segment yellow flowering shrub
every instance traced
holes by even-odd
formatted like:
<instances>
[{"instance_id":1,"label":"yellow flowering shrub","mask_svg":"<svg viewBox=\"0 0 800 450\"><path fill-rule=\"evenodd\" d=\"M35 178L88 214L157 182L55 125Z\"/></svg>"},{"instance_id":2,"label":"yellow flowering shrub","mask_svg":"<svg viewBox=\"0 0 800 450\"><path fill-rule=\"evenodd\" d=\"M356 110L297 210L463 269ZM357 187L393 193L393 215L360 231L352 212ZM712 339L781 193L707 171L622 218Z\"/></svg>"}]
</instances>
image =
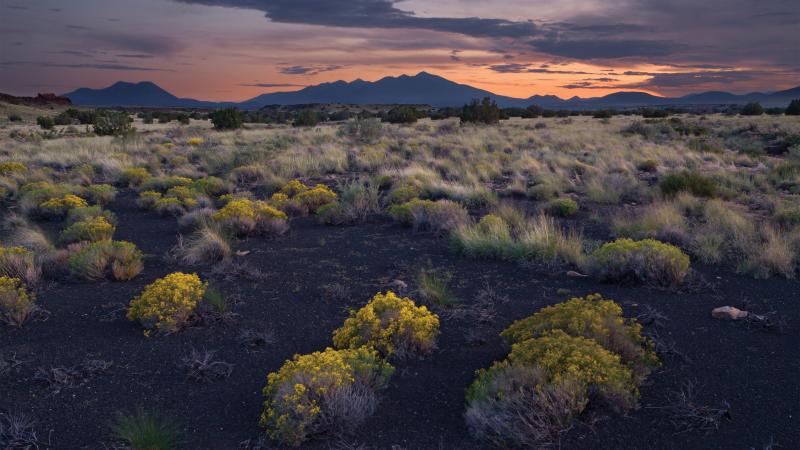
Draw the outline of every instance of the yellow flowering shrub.
<instances>
[{"instance_id":1,"label":"yellow flowering shrub","mask_svg":"<svg viewBox=\"0 0 800 450\"><path fill-rule=\"evenodd\" d=\"M65 243L70 243L83 241L94 242L105 240L111 240L115 230L115 226L107 221L105 216L97 216L84 219L71 224L61 232L60 240Z\"/></svg>"},{"instance_id":2,"label":"yellow flowering shrub","mask_svg":"<svg viewBox=\"0 0 800 450\"><path fill-rule=\"evenodd\" d=\"M288 197L292 197L309 189L305 184L296 179L290 181L281 188L279 193L286 195Z\"/></svg>"},{"instance_id":3,"label":"yellow flowering shrub","mask_svg":"<svg viewBox=\"0 0 800 450\"><path fill-rule=\"evenodd\" d=\"M287 194L281 192L277 192L272 195L269 200L269 204L276 208L281 209L289 202L289 198Z\"/></svg>"},{"instance_id":4,"label":"yellow flowering shrub","mask_svg":"<svg viewBox=\"0 0 800 450\"><path fill-rule=\"evenodd\" d=\"M142 167L131 167L123 170L120 174L119 179L119 183L131 187L135 187L140 185L147 179L151 176L147 169Z\"/></svg>"},{"instance_id":5,"label":"yellow flowering shrub","mask_svg":"<svg viewBox=\"0 0 800 450\"><path fill-rule=\"evenodd\" d=\"M0 162L0 175L4 176L9 175L15 173L23 173L28 171L28 167L24 164L17 162L9 161L4 162Z\"/></svg>"},{"instance_id":6,"label":"yellow flowering shrub","mask_svg":"<svg viewBox=\"0 0 800 450\"><path fill-rule=\"evenodd\" d=\"M690 258L676 246L651 239L637 241L627 238L622 238L604 244L590 255L588 266L590 272L601 279L609 281L633 281L649 283L664 287L674 287L680 284L689 273Z\"/></svg>"},{"instance_id":7,"label":"yellow flowering shrub","mask_svg":"<svg viewBox=\"0 0 800 450\"><path fill-rule=\"evenodd\" d=\"M140 192L136 202L139 207L143 209L149 209L153 208L158 200L162 198L162 193L155 191L144 191Z\"/></svg>"},{"instance_id":8,"label":"yellow flowering shrub","mask_svg":"<svg viewBox=\"0 0 800 450\"><path fill-rule=\"evenodd\" d=\"M193 137L189 139L188 139L186 143L191 146L198 146L203 144L205 140L201 137Z\"/></svg>"},{"instance_id":9,"label":"yellow flowering shrub","mask_svg":"<svg viewBox=\"0 0 800 450\"><path fill-rule=\"evenodd\" d=\"M508 343L513 344L538 337L552 330L561 330L573 336L579 336L595 340L608 350L621 356L624 362L635 367L635 372L645 375L649 369L658 365L658 359L653 350L652 342L642 336L642 326L634 320L626 320L622 314L622 308L612 300L605 299L599 294L593 294L585 297L576 297L561 303L543 308L533 315L515 322L500 334Z\"/></svg>"},{"instance_id":10,"label":"yellow flowering shrub","mask_svg":"<svg viewBox=\"0 0 800 450\"><path fill-rule=\"evenodd\" d=\"M279 370L268 375L267 384L263 391L265 400L260 422L266 429L269 437L286 444L297 446L312 436L331 431L338 421L360 421L373 411L360 411L356 402L336 401L344 396L358 394L374 400L375 391L384 387L395 369L373 349L363 348L336 350L329 348L323 351L304 355L295 355L293 359L286 361ZM342 423L338 426L353 426L353 423Z\"/></svg>"},{"instance_id":11,"label":"yellow flowering shrub","mask_svg":"<svg viewBox=\"0 0 800 450\"><path fill-rule=\"evenodd\" d=\"M355 348L366 346L374 348L384 355L402 357L429 353L435 346L439 331L439 318L424 306L418 306L409 298L400 298L389 290L386 294L378 293L363 307L357 311L351 311L350 317L346 319L342 327L336 330L333 335L333 343L336 348Z\"/></svg>"},{"instance_id":12,"label":"yellow flowering shrub","mask_svg":"<svg viewBox=\"0 0 800 450\"><path fill-rule=\"evenodd\" d=\"M1 321L13 326L21 326L30 315L37 309L34 295L28 293L23 282L18 278L13 278L6 276L0 276L0 321Z\"/></svg>"},{"instance_id":13,"label":"yellow flowering shrub","mask_svg":"<svg viewBox=\"0 0 800 450\"><path fill-rule=\"evenodd\" d=\"M176 272L159 279L145 287L143 293L132 300L127 313L127 319L137 321L146 329L145 334L149 335L151 330L162 333L169 333L177 331L185 325L190 316L204 296L207 286L196 274L188 274Z\"/></svg>"},{"instance_id":14,"label":"yellow flowering shrub","mask_svg":"<svg viewBox=\"0 0 800 450\"><path fill-rule=\"evenodd\" d=\"M638 395L634 377L631 369L622 364L619 356L607 350L594 340L576 336L571 336L560 330L552 330L537 338L527 340L514 344L508 358L511 364L535 364L547 371L551 381L557 383L566 379L575 380L593 388L606 397L626 406L633 406Z\"/></svg>"},{"instance_id":15,"label":"yellow flowering shrub","mask_svg":"<svg viewBox=\"0 0 800 450\"><path fill-rule=\"evenodd\" d=\"M52 198L43 202L39 205L39 211L44 215L53 217L64 216L71 208L87 207L88 203L82 198L73 194L67 194L61 197Z\"/></svg>"},{"instance_id":16,"label":"yellow flowering shrub","mask_svg":"<svg viewBox=\"0 0 800 450\"><path fill-rule=\"evenodd\" d=\"M82 190L82 194L92 202L99 205L106 205L111 202L116 198L117 192L116 188L115 188L109 184L93 184L88 186L87 186Z\"/></svg>"},{"instance_id":17,"label":"yellow flowering shrub","mask_svg":"<svg viewBox=\"0 0 800 450\"><path fill-rule=\"evenodd\" d=\"M302 205L308 212L315 212L319 207L335 202L337 198L337 194L328 187L322 184L318 184L314 187L303 191L295 195L293 199Z\"/></svg>"},{"instance_id":18,"label":"yellow flowering shrub","mask_svg":"<svg viewBox=\"0 0 800 450\"><path fill-rule=\"evenodd\" d=\"M240 234L247 234L258 231L273 234L279 234L285 231L287 227L286 222L288 218L286 214L263 201L256 201L242 198L229 200L222 208L213 214L212 219L224 227Z\"/></svg>"}]
</instances>

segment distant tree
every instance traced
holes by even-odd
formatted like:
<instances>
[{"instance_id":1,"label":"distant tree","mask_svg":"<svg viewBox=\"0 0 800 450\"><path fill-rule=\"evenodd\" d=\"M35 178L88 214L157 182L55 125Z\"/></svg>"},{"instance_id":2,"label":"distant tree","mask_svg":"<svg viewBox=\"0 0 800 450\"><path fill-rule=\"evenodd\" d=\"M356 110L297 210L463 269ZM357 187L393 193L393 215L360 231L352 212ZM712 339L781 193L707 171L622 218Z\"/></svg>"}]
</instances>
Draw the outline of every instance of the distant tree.
<instances>
[{"instance_id":1,"label":"distant tree","mask_svg":"<svg viewBox=\"0 0 800 450\"><path fill-rule=\"evenodd\" d=\"M534 118L541 117L544 113L544 108L538 105L531 105L526 108L529 112L529 117Z\"/></svg>"},{"instance_id":2,"label":"distant tree","mask_svg":"<svg viewBox=\"0 0 800 450\"><path fill-rule=\"evenodd\" d=\"M320 121L320 115L316 112L310 109L302 109L296 113L293 123L293 127L312 127L317 125Z\"/></svg>"},{"instance_id":3,"label":"distant tree","mask_svg":"<svg viewBox=\"0 0 800 450\"><path fill-rule=\"evenodd\" d=\"M14 113L10 113L7 117L10 122L20 122L23 120L21 116L18 114Z\"/></svg>"},{"instance_id":4,"label":"distant tree","mask_svg":"<svg viewBox=\"0 0 800 450\"><path fill-rule=\"evenodd\" d=\"M502 112L495 102L488 97L484 97L480 102L476 99L463 107L461 115L461 121L465 123L473 122L474 123L495 124L499 122L502 117Z\"/></svg>"},{"instance_id":5,"label":"distant tree","mask_svg":"<svg viewBox=\"0 0 800 450\"><path fill-rule=\"evenodd\" d=\"M190 123L190 117L186 114L178 114L177 117L177 121L182 125L189 125Z\"/></svg>"},{"instance_id":6,"label":"distant tree","mask_svg":"<svg viewBox=\"0 0 800 450\"><path fill-rule=\"evenodd\" d=\"M593 112L592 117L594 118L605 119L610 118L614 116L615 112L614 110L597 110Z\"/></svg>"},{"instance_id":7,"label":"distant tree","mask_svg":"<svg viewBox=\"0 0 800 450\"><path fill-rule=\"evenodd\" d=\"M749 103L744 106L740 112L741 115L746 116L759 116L763 114L764 110L762 106L757 102L752 102L754 103Z\"/></svg>"},{"instance_id":8,"label":"distant tree","mask_svg":"<svg viewBox=\"0 0 800 450\"><path fill-rule=\"evenodd\" d=\"M785 112L786 115L796 116L800 115L800 99L795 99L790 102L790 103L786 109Z\"/></svg>"},{"instance_id":9,"label":"distant tree","mask_svg":"<svg viewBox=\"0 0 800 450\"><path fill-rule=\"evenodd\" d=\"M55 122L53 118L48 116L39 116L36 120L37 124L43 129L46 130L50 130L54 128L55 124Z\"/></svg>"},{"instance_id":10,"label":"distant tree","mask_svg":"<svg viewBox=\"0 0 800 450\"><path fill-rule=\"evenodd\" d=\"M219 110L213 112L209 115L215 129L220 130L229 130L241 128L245 119L241 111L234 108L227 108Z\"/></svg>"},{"instance_id":11,"label":"distant tree","mask_svg":"<svg viewBox=\"0 0 800 450\"><path fill-rule=\"evenodd\" d=\"M96 117L93 126L95 134L102 136L116 136L125 135L135 131L132 125L133 119L125 112L106 111Z\"/></svg>"},{"instance_id":12,"label":"distant tree","mask_svg":"<svg viewBox=\"0 0 800 450\"><path fill-rule=\"evenodd\" d=\"M385 120L390 123L401 124L407 124L414 123L420 118L420 113L413 106L407 105L400 105L391 109L386 113Z\"/></svg>"}]
</instances>

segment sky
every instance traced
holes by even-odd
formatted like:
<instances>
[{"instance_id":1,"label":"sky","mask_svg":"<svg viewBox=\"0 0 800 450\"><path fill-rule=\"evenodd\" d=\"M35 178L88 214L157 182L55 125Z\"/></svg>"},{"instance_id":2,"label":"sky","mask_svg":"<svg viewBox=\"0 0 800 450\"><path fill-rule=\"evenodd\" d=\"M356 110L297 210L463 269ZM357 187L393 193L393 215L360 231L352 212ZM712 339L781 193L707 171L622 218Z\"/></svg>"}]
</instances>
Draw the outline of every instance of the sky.
<instances>
[{"instance_id":1,"label":"sky","mask_svg":"<svg viewBox=\"0 0 800 450\"><path fill-rule=\"evenodd\" d=\"M370 80L425 71L499 94L517 97L544 95L595 97L622 90L674 96L713 89L738 93L780 90L800 85L800 0L239 0L0 0L0 92L23 96L44 92L64 93L79 87L103 88L117 81L153 81L177 96L209 100L242 101L266 92L294 90L323 82L358 79Z\"/></svg>"}]
</instances>

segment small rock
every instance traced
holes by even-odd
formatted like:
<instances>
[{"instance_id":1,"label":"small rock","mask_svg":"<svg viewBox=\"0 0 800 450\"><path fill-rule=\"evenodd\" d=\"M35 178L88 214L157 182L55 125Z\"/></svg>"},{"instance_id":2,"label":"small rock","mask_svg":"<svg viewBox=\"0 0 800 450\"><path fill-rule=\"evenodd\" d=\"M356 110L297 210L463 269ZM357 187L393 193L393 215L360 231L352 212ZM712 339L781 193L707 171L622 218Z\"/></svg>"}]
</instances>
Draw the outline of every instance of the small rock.
<instances>
[{"instance_id":1,"label":"small rock","mask_svg":"<svg viewBox=\"0 0 800 450\"><path fill-rule=\"evenodd\" d=\"M731 306L721 306L723 307L718 307L712 310L712 317L717 319L730 320L736 320L744 318L748 316L748 312L739 309Z\"/></svg>"},{"instance_id":2,"label":"small rock","mask_svg":"<svg viewBox=\"0 0 800 450\"><path fill-rule=\"evenodd\" d=\"M397 279L390 284L401 294L404 293L408 288L408 287L407 283L401 280Z\"/></svg>"},{"instance_id":3,"label":"small rock","mask_svg":"<svg viewBox=\"0 0 800 450\"><path fill-rule=\"evenodd\" d=\"M238 256L245 256L249 254L251 252L248 250L244 250L246 251L240 250L238 250L234 253Z\"/></svg>"},{"instance_id":4,"label":"small rock","mask_svg":"<svg viewBox=\"0 0 800 450\"><path fill-rule=\"evenodd\" d=\"M587 277L588 275L583 274L576 271L569 270L571 271L566 272L566 275L570 277Z\"/></svg>"}]
</instances>

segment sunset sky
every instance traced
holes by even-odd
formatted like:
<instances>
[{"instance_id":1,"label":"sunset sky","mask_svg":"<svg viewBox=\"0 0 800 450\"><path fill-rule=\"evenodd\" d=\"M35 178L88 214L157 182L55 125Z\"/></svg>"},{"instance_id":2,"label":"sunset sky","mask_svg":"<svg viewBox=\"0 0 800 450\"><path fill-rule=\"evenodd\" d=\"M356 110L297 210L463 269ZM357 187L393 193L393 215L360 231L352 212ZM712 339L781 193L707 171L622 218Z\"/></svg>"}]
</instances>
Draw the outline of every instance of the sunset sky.
<instances>
[{"instance_id":1,"label":"sunset sky","mask_svg":"<svg viewBox=\"0 0 800 450\"><path fill-rule=\"evenodd\" d=\"M671 96L706 90L724 90L738 93L784 89L800 85L800 0L562 0L407 0L0 0L0 92L23 95L45 92L63 93L79 87L105 87L116 81L153 81L177 96L209 100L242 101L262 93L297 89L326 81L362 79L375 80L388 75L413 74L423 70L503 95L526 97L536 94L591 97L621 90L636 90Z\"/></svg>"}]
</instances>

